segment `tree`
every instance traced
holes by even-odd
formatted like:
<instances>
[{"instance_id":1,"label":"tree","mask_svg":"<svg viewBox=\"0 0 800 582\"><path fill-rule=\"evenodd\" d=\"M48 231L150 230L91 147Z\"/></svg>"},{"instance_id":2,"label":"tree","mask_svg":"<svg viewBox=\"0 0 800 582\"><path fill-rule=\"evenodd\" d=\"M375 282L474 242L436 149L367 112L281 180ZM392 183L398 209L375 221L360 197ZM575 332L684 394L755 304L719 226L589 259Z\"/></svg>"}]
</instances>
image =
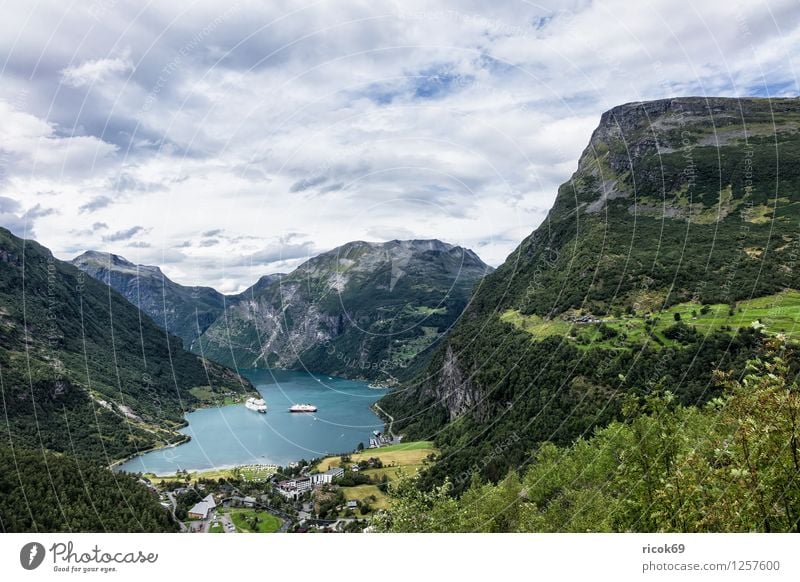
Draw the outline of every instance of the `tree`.
<instances>
[{"instance_id":1,"label":"tree","mask_svg":"<svg viewBox=\"0 0 800 582\"><path fill-rule=\"evenodd\" d=\"M716 373L716 382L724 391L701 408L679 405L676 397L658 384L646 397L628 397L623 405L624 418L565 448L548 443L540 444L524 477L512 472L498 484L484 483L476 476L460 499L455 499L450 482L422 491L419 477L399 480L388 487L393 502L389 510L380 513L373 522L383 531L507 531L536 532L559 531L762 532L800 532L800 391L796 378L797 347L767 338L758 357L748 362L745 376L739 381L732 372Z\"/></svg>"}]
</instances>

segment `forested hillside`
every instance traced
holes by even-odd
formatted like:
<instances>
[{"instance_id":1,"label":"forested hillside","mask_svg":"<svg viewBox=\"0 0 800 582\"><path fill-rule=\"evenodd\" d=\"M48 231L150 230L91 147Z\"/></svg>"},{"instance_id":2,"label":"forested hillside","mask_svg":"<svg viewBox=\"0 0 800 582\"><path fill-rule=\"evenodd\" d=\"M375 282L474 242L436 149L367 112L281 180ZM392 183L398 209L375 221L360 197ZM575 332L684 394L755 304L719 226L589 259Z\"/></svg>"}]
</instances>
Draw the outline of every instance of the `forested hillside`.
<instances>
[{"instance_id":1,"label":"forested hillside","mask_svg":"<svg viewBox=\"0 0 800 582\"><path fill-rule=\"evenodd\" d=\"M547 219L479 286L465 315L443 342L425 372L380 403L395 419L394 427L412 438L434 438L443 451L442 459L426 477L428 485L468 471L496 481L509 470L531 462L530 451L547 440L564 446L620 417L628 394L642 397L667 387L683 405L703 405L721 393L712 378L718 369L740 375L766 336L781 334L795 341L800 324L799 277L796 267L800 238L800 99L682 98L618 106L604 114L571 179L562 185ZM462 480L453 484L457 492L469 485Z\"/></svg>"},{"instance_id":2,"label":"forested hillside","mask_svg":"<svg viewBox=\"0 0 800 582\"><path fill-rule=\"evenodd\" d=\"M451 497L452 481L429 492L422 491L414 481L403 481L393 487L394 503L373 525L385 531L494 532L800 532L800 390L797 384L797 347L768 339L758 358L749 362L741 382L729 374L717 373L715 381L722 393L702 407L682 406L664 385L642 400L632 396L625 398L622 419L572 444L561 447L543 442L532 449L532 464L523 472L510 471L496 486L481 480L477 472L468 473L469 487L459 499Z\"/></svg>"},{"instance_id":3,"label":"forested hillside","mask_svg":"<svg viewBox=\"0 0 800 582\"><path fill-rule=\"evenodd\" d=\"M68 455L0 446L0 532L173 532L179 529L168 511L161 506L157 495L139 482L137 477L125 474L116 474L91 462L80 461Z\"/></svg>"},{"instance_id":4,"label":"forested hillside","mask_svg":"<svg viewBox=\"0 0 800 582\"><path fill-rule=\"evenodd\" d=\"M20 239L0 228L0 379L2 386L3 443L24 447L43 448L108 463L142 450L183 438L174 430L183 424L183 413L204 403L193 389L210 386L210 392L219 396L250 392L250 384L231 371L183 350L179 339L164 332L114 290L88 276L69 264L55 259L48 250L34 242Z\"/></svg>"}]
</instances>

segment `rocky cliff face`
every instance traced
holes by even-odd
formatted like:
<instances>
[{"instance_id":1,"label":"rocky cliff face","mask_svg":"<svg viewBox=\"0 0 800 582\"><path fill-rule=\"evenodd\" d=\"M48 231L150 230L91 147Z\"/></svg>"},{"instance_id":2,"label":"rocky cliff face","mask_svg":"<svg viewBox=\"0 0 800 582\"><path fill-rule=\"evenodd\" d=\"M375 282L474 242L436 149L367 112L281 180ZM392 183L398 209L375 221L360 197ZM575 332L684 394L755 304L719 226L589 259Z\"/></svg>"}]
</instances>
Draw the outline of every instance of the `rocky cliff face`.
<instances>
[{"instance_id":1,"label":"rocky cliff face","mask_svg":"<svg viewBox=\"0 0 800 582\"><path fill-rule=\"evenodd\" d=\"M204 333L197 349L215 360L241 367L273 366L284 367L303 367L332 374L390 381L402 375L415 357L429 348L453 323L461 313L476 282L490 270L472 251L433 240L382 243L353 242L311 259L289 274L251 289Z\"/></svg>"},{"instance_id":2,"label":"rocky cliff face","mask_svg":"<svg viewBox=\"0 0 800 582\"><path fill-rule=\"evenodd\" d=\"M214 289L207 287L189 287L177 284L165 276L158 266L137 265L118 255L102 252L88 251L72 260L72 264L96 279L110 286L119 292L161 327L182 339L185 347L190 348L201 334L220 316L224 308L225 297Z\"/></svg>"},{"instance_id":3,"label":"rocky cliff face","mask_svg":"<svg viewBox=\"0 0 800 582\"><path fill-rule=\"evenodd\" d=\"M536 439L554 440L568 428L579 435L616 405L609 386L619 383L618 374L634 379L646 349L624 330L613 350L604 353L603 342L579 344L585 329L599 329L599 319L641 318L642 323L657 317L660 311L681 302L737 305L737 301L800 287L796 266L800 237L800 99L681 98L623 105L604 113L579 161L575 174L560 187L549 216L496 271L483 280L461 320L443 340L430 366L405 389L385 399L381 406L395 416L397 428L422 439L438 433L443 442L464 443L492 442L499 435L520 431L532 447ZM655 364L639 381L666 374L686 354L679 349L660 356L669 364ZM686 362L706 362L710 348L696 357L686 357ZM592 408L584 420L574 409ZM641 354L621 368L629 353ZM711 368L692 373L705 378ZM647 349L660 349L659 343L652 340ZM708 394L700 388L695 398Z\"/></svg>"},{"instance_id":4,"label":"rocky cliff face","mask_svg":"<svg viewBox=\"0 0 800 582\"><path fill-rule=\"evenodd\" d=\"M486 410L481 401L481 392L470 378L464 374L464 367L460 362L452 346L448 344L444 349L444 357L441 367L441 372L437 382L425 385L422 391L424 401L433 401L441 404L446 410L449 421L453 421L465 413L471 413L479 420L484 420Z\"/></svg>"}]
</instances>

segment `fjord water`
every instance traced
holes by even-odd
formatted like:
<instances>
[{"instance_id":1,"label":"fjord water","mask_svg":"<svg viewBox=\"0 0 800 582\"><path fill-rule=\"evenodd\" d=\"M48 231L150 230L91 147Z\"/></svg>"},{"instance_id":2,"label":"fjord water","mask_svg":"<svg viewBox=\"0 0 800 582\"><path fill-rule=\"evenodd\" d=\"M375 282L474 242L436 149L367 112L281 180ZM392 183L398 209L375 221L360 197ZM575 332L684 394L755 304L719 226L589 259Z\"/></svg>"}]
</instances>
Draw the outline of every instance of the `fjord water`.
<instances>
[{"instance_id":1,"label":"fjord water","mask_svg":"<svg viewBox=\"0 0 800 582\"><path fill-rule=\"evenodd\" d=\"M242 404L196 410L185 415L189 425L180 431L190 436L192 440L179 446L151 451L128 461L117 468L124 471L169 474L179 470L204 470L253 463L274 463L285 466L289 462L354 450L360 442L367 444L372 431L382 428L383 424L370 407L382 394L381 390L369 389L365 382L335 378L303 372L279 370L241 370L242 375L248 378L261 394L268 406L268 413L262 414L249 410ZM293 403L310 403L318 407L317 413L289 413L288 409Z\"/></svg>"}]
</instances>

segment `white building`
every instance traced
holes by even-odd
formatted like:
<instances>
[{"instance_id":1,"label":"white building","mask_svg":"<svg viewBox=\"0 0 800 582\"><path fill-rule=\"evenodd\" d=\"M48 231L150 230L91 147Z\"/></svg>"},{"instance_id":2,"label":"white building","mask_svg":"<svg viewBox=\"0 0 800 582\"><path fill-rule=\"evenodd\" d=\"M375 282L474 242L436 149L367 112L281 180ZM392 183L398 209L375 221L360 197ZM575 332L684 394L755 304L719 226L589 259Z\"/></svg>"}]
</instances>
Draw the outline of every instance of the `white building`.
<instances>
[{"instance_id":1,"label":"white building","mask_svg":"<svg viewBox=\"0 0 800 582\"><path fill-rule=\"evenodd\" d=\"M293 498L298 496L304 492L310 490L313 486L311 478L307 476L304 476L279 482L277 485L277 492L287 498Z\"/></svg>"},{"instance_id":2,"label":"white building","mask_svg":"<svg viewBox=\"0 0 800 582\"><path fill-rule=\"evenodd\" d=\"M209 494L202 500L196 504L187 512L189 518L206 520L212 511L216 508L216 504L213 495Z\"/></svg>"},{"instance_id":3,"label":"white building","mask_svg":"<svg viewBox=\"0 0 800 582\"><path fill-rule=\"evenodd\" d=\"M332 479L327 473L317 473L309 475L312 486L320 485L321 484L330 483Z\"/></svg>"},{"instance_id":4,"label":"white building","mask_svg":"<svg viewBox=\"0 0 800 582\"><path fill-rule=\"evenodd\" d=\"M311 485L314 486L321 484L327 484L331 483L333 479L344 475L344 469L340 467L334 467L322 473L311 474L309 477L311 481Z\"/></svg>"}]
</instances>

